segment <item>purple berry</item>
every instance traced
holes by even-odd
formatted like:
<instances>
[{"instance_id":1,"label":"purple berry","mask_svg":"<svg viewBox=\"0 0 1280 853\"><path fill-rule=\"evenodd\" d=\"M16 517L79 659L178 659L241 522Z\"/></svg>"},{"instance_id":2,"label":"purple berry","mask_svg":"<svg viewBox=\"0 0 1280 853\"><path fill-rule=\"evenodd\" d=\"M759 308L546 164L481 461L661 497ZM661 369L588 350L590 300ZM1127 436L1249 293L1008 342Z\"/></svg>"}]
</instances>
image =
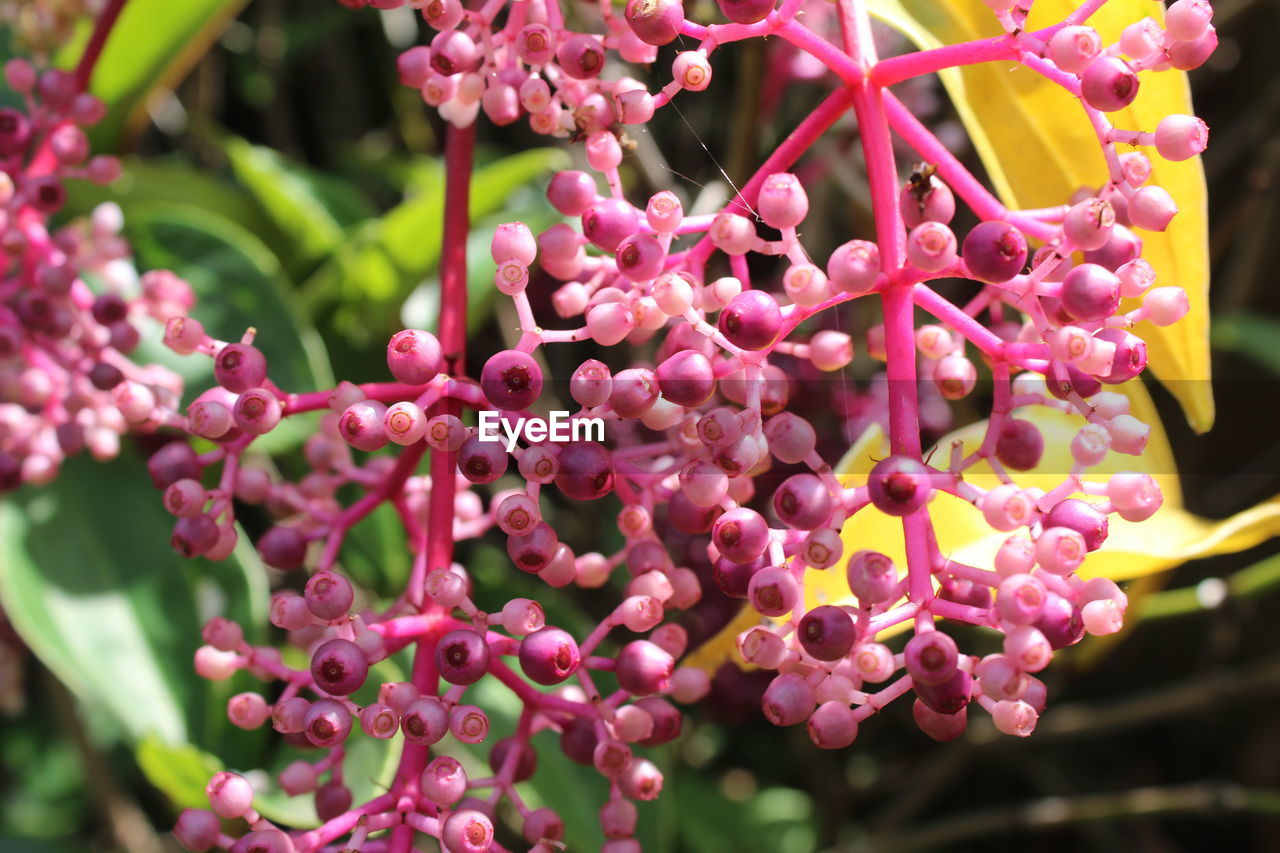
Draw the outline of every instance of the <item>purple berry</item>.
<instances>
[{"instance_id":1,"label":"purple berry","mask_svg":"<svg viewBox=\"0 0 1280 853\"><path fill-rule=\"evenodd\" d=\"M593 500L606 496L614 487L614 473L611 453L597 442L581 441L565 445L558 458L559 471L555 479L556 484L567 497L576 500Z\"/></svg>"},{"instance_id":2,"label":"purple berry","mask_svg":"<svg viewBox=\"0 0 1280 853\"><path fill-rule=\"evenodd\" d=\"M955 669L950 677L940 684L932 685L914 681L914 689L919 699L931 709L940 714L952 715L958 713L966 707L971 697L972 687L972 679L969 673L963 670Z\"/></svg>"},{"instance_id":3,"label":"purple berry","mask_svg":"<svg viewBox=\"0 0 1280 853\"><path fill-rule=\"evenodd\" d=\"M1101 547L1108 535L1108 516L1093 505L1080 499L1070 498L1058 502L1042 519L1043 528L1060 527L1067 527L1081 534L1089 551L1094 551Z\"/></svg>"},{"instance_id":4,"label":"purple berry","mask_svg":"<svg viewBox=\"0 0 1280 853\"><path fill-rule=\"evenodd\" d=\"M717 0L717 4L722 14L729 20L738 24L752 24L762 20L774 9L773 0Z\"/></svg>"},{"instance_id":5,"label":"purple berry","mask_svg":"<svg viewBox=\"0 0 1280 853\"><path fill-rule=\"evenodd\" d=\"M257 547L264 562L271 567L287 571L296 570L304 564L307 552L307 541L302 531L295 527L280 525L270 528L258 542Z\"/></svg>"},{"instance_id":6,"label":"purple berry","mask_svg":"<svg viewBox=\"0 0 1280 853\"><path fill-rule=\"evenodd\" d=\"M267 366L265 357L260 350L248 344L228 344L219 351L214 360L214 368L215 378L219 385L234 393L240 393L261 386L267 378Z\"/></svg>"},{"instance_id":7,"label":"purple berry","mask_svg":"<svg viewBox=\"0 0 1280 853\"><path fill-rule=\"evenodd\" d=\"M1011 224L1003 221L986 221L970 230L963 243L962 254L966 266L972 276L985 282L998 283L1008 281L1021 272L1026 262L1028 250L1026 240L1021 231Z\"/></svg>"},{"instance_id":8,"label":"purple berry","mask_svg":"<svg viewBox=\"0 0 1280 853\"><path fill-rule=\"evenodd\" d=\"M933 630L916 634L907 642L904 652L905 666L915 685L937 686L942 685L951 679L957 670L958 660L958 649L954 639L940 631Z\"/></svg>"},{"instance_id":9,"label":"purple berry","mask_svg":"<svg viewBox=\"0 0 1280 853\"><path fill-rule=\"evenodd\" d=\"M671 654L648 640L635 640L622 647L618 655L615 673L622 689L634 695L643 696L660 692L667 687L674 669L674 660Z\"/></svg>"},{"instance_id":10,"label":"purple berry","mask_svg":"<svg viewBox=\"0 0 1280 853\"><path fill-rule=\"evenodd\" d=\"M996 443L996 455L1000 462L1009 468L1020 471L1031 470L1038 465L1044 451L1044 438L1038 427L1029 421L1009 417L1003 424Z\"/></svg>"},{"instance_id":11,"label":"purple berry","mask_svg":"<svg viewBox=\"0 0 1280 853\"><path fill-rule=\"evenodd\" d=\"M508 411L526 409L536 401L541 393L543 382L542 370L534 359L527 353L515 350L504 350L489 358L482 369L480 382L485 395L496 408Z\"/></svg>"},{"instance_id":12,"label":"purple berry","mask_svg":"<svg viewBox=\"0 0 1280 853\"><path fill-rule=\"evenodd\" d=\"M731 343L743 349L754 351L762 350L772 346L781 332L782 318L776 299L768 293L757 290L748 290L737 295L721 310L718 321L719 329Z\"/></svg>"},{"instance_id":13,"label":"purple berry","mask_svg":"<svg viewBox=\"0 0 1280 853\"><path fill-rule=\"evenodd\" d=\"M662 362L654 373L663 398L678 405L690 408L696 408L708 402L715 393L716 382L713 368L706 356L696 350L686 349L675 353Z\"/></svg>"},{"instance_id":14,"label":"purple berry","mask_svg":"<svg viewBox=\"0 0 1280 853\"><path fill-rule=\"evenodd\" d=\"M805 651L813 657L823 661L834 661L844 657L851 649L856 638L856 630L851 615L842 608L831 605L821 605L809 611L801 621L797 629L797 635Z\"/></svg>"},{"instance_id":15,"label":"purple berry","mask_svg":"<svg viewBox=\"0 0 1280 853\"><path fill-rule=\"evenodd\" d=\"M821 478L813 474L802 473L794 475L782 483L774 494L773 507L780 520L790 527L800 530L812 530L826 525L831 515L833 501L829 490Z\"/></svg>"},{"instance_id":16,"label":"purple berry","mask_svg":"<svg viewBox=\"0 0 1280 853\"><path fill-rule=\"evenodd\" d=\"M495 481L506 472L508 465L508 456L501 442L493 442L481 441L478 435L470 435L458 449L458 470L468 481L478 484L486 484Z\"/></svg>"},{"instance_id":17,"label":"purple berry","mask_svg":"<svg viewBox=\"0 0 1280 853\"><path fill-rule=\"evenodd\" d=\"M336 638L327 641L319 646L313 654L311 664L311 673L317 687L325 692L335 696L348 696L363 685L368 673L368 661L363 651L355 643L344 639Z\"/></svg>"},{"instance_id":18,"label":"purple berry","mask_svg":"<svg viewBox=\"0 0 1280 853\"><path fill-rule=\"evenodd\" d=\"M1116 56L1104 55L1095 59L1086 67L1081 76L1081 96L1088 105L1103 112L1112 112L1122 109L1132 103L1138 94L1139 83L1137 74L1126 61Z\"/></svg>"},{"instance_id":19,"label":"purple berry","mask_svg":"<svg viewBox=\"0 0 1280 853\"><path fill-rule=\"evenodd\" d=\"M437 644L435 655L436 666L440 676L451 684L468 685L477 682L488 670L490 659L490 652L483 636L473 630L464 628L451 631L443 636Z\"/></svg>"},{"instance_id":20,"label":"purple berry","mask_svg":"<svg viewBox=\"0 0 1280 853\"><path fill-rule=\"evenodd\" d=\"M927 502L932 492L930 481L930 469L921 462L910 457L894 455L886 458L875 465L867 479L871 502L884 513L895 516L906 516L922 508Z\"/></svg>"}]
</instances>

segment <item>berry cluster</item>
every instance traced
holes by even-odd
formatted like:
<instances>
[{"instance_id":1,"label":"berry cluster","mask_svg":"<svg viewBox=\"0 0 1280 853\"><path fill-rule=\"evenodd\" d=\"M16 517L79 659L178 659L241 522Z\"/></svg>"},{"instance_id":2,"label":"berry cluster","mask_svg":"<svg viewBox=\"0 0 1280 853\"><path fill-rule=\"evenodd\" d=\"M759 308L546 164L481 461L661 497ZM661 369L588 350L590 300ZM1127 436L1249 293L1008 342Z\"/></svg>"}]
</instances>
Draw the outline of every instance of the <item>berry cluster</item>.
<instances>
[{"instance_id":1,"label":"berry cluster","mask_svg":"<svg viewBox=\"0 0 1280 853\"><path fill-rule=\"evenodd\" d=\"M79 75L55 69L39 71L24 59L12 59L4 67L6 86L25 101L25 109L0 108L0 492L53 480L64 457L86 450L97 459L113 458L119 451L120 436L130 429L149 430L166 422L165 412L175 406L182 392L181 378L159 365L137 366L127 358L139 343L143 324L188 312L194 301L189 287L169 273L156 270L140 278L130 262L119 207L103 204L86 220L53 230L49 221L65 204L64 180L81 178L105 185L120 175L119 161L109 156L91 157L84 129L104 118L103 102L83 92Z\"/></svg>"},{"instance_id":2,"label":"berry cluster","mask_svg":"<svg viewBox=\"0 0 1280 853\"><path fill-rule=\"evenodd\" d=\"M1007 35L879 61L863 2L838 3L841 48L806 25L801 1L719 0L728 23L695 24L674 0L631 0L621 20L604 4L598 33L570 30L556 2L413 2L438 35L401 56L399 74L450 122L447 207L440 335L405 329L387 344L388 381L297 394L276 386L251 331L241 342L216 341L190 316L169 319L164 340L174 351L212 356L217 384L188 407L186 430L217 445L203 455L178 441L151 458L150 471L176 521L172 543L183 554L226 557L235 541L235 502L264 504L278 522L256 544L269 566L308 574L300 589L275 593L270 619L310 661L294 670L275 647L249 645L240 627L220 618L207 623L195 668L212 679L244 670L280 688L232 697L227 714L239 727L271 726L329 753L285 768L277 782L289 794L313 793L321 826L288 834L257 813L247 779L221 772L208 784L211 811L184 811L175 832L188 849L271 853L328 849L408 851L420 832L454 853L502 849L498 804L509 803L512 829L539 853L555 848L564 831L557 814L525 805L516 786L537 771L532 735L551 728L569 757L595 767L610 783L600 817L608 853L637 850L635 801L657 796L663 776L634 750L678 735L682 716L664 697L695 702L710 688L705 672L677 665L689 638L675 618L705 595L698 573L671 556L670 530L700 544L718 594L744 600L762 619L738 639L743 660L777 672L763 698L764 715L778 725L804 724L819 747L848 746L864 720L910 692L920 728L939 740L959 736L974 702L1007 734L1029 735L1045 705L1040 672L1058 648L1120 628L1127 600L1116 584L1075 574L1106 538L1111 517L1140 522L1161 507L1160 489L1146 474L1086 477L1110 453L1141 454L1149 430L1110 387L1137 377L1147 364L1136 322L1175 323L1189 308L1181 288L1156 282L1138 232L1164 230L1177 209L1135 144L1177 161L1202 151L1208 131L1194 116L1169 116L1149 130L1116 130L1107 115L1133 102L1141 74L1196 67L1214 47L1208 2L1177 0L1161 24L1147 18L1108 46L1087 23L1094 0L1048 30L1027 31L1023 5L987 0ZM660 191L638 206L626 199L619 170L625 154L615 124L643 124L680 92L707 89L714 50L733 41L773 35L811 55L839 79L836 89L782 143L731 203L712 215L686 215L676 194ZM1077 96L1108 164L1108 182L1052 209L1010 211L989 193L889 91L891 85L956 64L1012 59ZM535 235L520 222L499 227L491 242L497 290L514 300L521 339L485 360L476 382L465 375L460 260L473 121L481 110L499 125L527 116L534 131L582 139L590 171L565 171L552 178L547 197L568 222ZM840 312L881 309L865 350L885 364L890 452L863 483L842 482L821 452L816 427L793 410L789 377L800 368L839 372L854 360L854 338L837 330L810 331L810 319ZM876 221L874 239L850 239L817 264L799 239L810 205L792 166L848 110L857 114ZM554 586L598 587L625 572L623 601L581 638L550 624L535 600L479 601L453 544L496 529L505 535L512 564ZM594 357L579 364L567 382L576 420L598 417L608 425L606 440L492 442L461 416L465 409L527 419L544 392L543 345L586 342L648 353L616 372ZM397 510L415 559L405 593L383 610L366 607L336 564L346 532L384 502ZM931 464L921 450L921 382L946 401L973 394L981 368L991 377L993 405L981 446ZM619 496L620 551L576 555L543 516L544 486L570 502ZM962 500L1008 539L991 568L961 564L940 550L930 519L931 500ZM400 768L388 793L356 805L343 781L344 743L359 736L404 739ZM310 471L294 483L250 464L244 452L288 416L326 411L304 451ZM1045 448L1034 406L1079 414L1070 472L1050 491L1020 486L1015 475L1037 468ZM840 530L859 511L901 518L908 564L862 549L848 554ZM699 44L674 56L670 80L655 94L635 78L606 79L608 52L645 64L679 35ZM490 738L488 717L467 692L484 677L503 684L524 707L513 732ZM807 605L806 576L843 566L851 603ZM968 655L942 627L950 620L1003 634L1000 653ZM413 680L369 685L372 665L412 646ZM449 743L488 744L491 776L473 779L447 751ZM529 294L553 286L553 310L576 328L543 329ZM893 134L929 165L899 181ZM958 304L930 284L945 278L976 282L977 295ZM1001 484L986 490L965 477L980 464L994 470ZM771 494L757 493L756 479L770 470L789 474ZM978 220L959 235L949 226L962 202ZM348 6L400 7L402 0L344 0ZM884 641L902 627L912 634L898 653ZM233 839L220 821L243 818L249 830ZM518 488L487 490L514 472ZM343 506L338 491L364 494ZM917 329L917 308L934 319Z\"/></svg>"}]
</instances>

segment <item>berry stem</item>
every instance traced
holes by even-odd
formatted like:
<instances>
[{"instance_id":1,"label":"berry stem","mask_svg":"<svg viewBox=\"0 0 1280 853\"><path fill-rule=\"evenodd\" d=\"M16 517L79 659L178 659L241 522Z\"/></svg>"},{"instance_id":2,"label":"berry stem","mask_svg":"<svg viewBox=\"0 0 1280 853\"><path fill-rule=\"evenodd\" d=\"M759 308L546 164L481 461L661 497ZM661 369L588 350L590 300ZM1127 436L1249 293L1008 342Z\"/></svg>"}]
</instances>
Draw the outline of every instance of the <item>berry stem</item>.
<instances>
[{"instance_id":1,"label":"berry stem","mask_svg":"<svg viewBox=\"0 0 1280 853\"><path fill-rule=\"evenodd\" d=\"M77 90L85 91L111 32L128 0L109 0L102 12L97 18L89 41L74 71L74 77Z\"/></svg>"}]
</instances>

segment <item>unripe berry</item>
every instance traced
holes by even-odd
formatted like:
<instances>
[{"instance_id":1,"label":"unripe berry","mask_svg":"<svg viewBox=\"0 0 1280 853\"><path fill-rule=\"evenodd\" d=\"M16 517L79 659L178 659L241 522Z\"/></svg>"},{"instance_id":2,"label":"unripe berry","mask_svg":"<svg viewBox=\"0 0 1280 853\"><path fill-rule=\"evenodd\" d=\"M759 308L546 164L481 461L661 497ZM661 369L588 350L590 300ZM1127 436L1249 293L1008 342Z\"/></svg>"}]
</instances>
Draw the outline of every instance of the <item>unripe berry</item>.
<instances>
[{"instance_id":1,"label":"unripe berry","mask_svg":"<svg viewBox=\"0 0 1280 853\"><path fill-rule=\"evenodd\" d=\"M780 520L792 528L800 530L813 530L826 524L831 516L833 502L830 492L822 479L813 474L801 473L792 476L782 483L774 493L773 506Z\"/></svg>"},{"instance_id":2,"label":"unripe berry","mask_svg":"<svg viewBox=\"0 0 1280 853\"><path fill-rule=\"evenodd\" d=\"M800 598L801 591L798 583L787 569L770 567L758 572L752 576L748 585L748 599L753 608L765 616L780 617L794 609Z\"/></svg>"},{"instance_id":3,"label":"unripe berry","mask_svg":"<svg viewBox=\"0 0 1280 853\"><path fill-rule=\"evenodd\" d=\"M956 258L957 241L954 234L947 225L937 222L925 222L912 229L907 238L906 245L907 258L914 266L926 272L938 272L952 265Z\"/></svg>"},{"instance_id":4,"label":"unripe berry","mask_svg":"<svg viewBox=\"0 0 1280 853\"><path fill-rule=\"evenodd\" d=\"M696 51L685 51L677 54L672 66L673 79L684 89L690 91L703 91L708 87L711 81L711 66L704 55Z\"/></svg>"},{"instance_id":5,"label":"unripe berry","mask_svg":"<svg viewBox=\"0 0 1280 853\"><path fill-rule=\"evenodd\" d=\"M469 809L455 811L443 822L440 837L445 847L452 853L482 853L489 850L494 840L494 828L491 820L481 812Z\"/></svg>"},{"instance_id":6,"label":"unripe berry","mask_svg":"<svg viewBox=\"0 0 1280 853\"><path fill-rule=\"evenodd\" d=\"M1174 114L1165 117L1158 124L1154 134L1156 148L1163 158L1173 161L1185 161L1203 152L1207 145L1209 129L1206 123L1197 117L1185 115Z\"/></svg>"},{"instance_id":7,"label":"unripe berry","mask_svg":"<svg viewBox=\"0 0 1280 853\"><path fill-rule=\"evenodd\" d=\"M239 393L262 385L266 379L267 371L266 359L260 350L248 344L228 344L220 350L214 360L214 368L215 378L219 385L234 393Z\"/></svg>"},{"instance_id":8,"label":"unripe berry","mask_svg":"<svg viewBox=\"0 0 1280 853\"><path fill-rule=\"evenodd\" d=\"M833 286L843 292L856 294L865 293L873 287L880 272L880 255L878 246L872 242L860 240L854 240L846 243L836 249L830 257L827 267L827 275Z\"/></svg>"},{"instance_id":9,"label":"unripe berry","mask_svg":"<svg viewBox=\"0 0 1280 853\"><path fill-rule=\"evenodd\" d=\"M667 688L674 669L674 659L669 653L655 644L646 640L636 640L625 645L619 652L615 671L620 687L633 695L642 696L661 692Z\"/></svg>"},{"instance_id":10,"label":"unripe berry","mask_svg":"<svg viewBox=\"0 0 1280 853\"><path fill-rule=\"evenodd\" d=\"M804 220L809 208L808 199L804 189L799 180L793 173L776 173L767 177L761 187L757 203L757 210L766 225L779 230L796 227Z\"/></svg>"},{"instance_id":11,"label":"unripe berry","mask_svg":"<svg viewBox=\"0 0 1280 853\"><path fill-rule=\"evenodd\" d=\"M223 819L235 819L243 816L252 809L253 791L252 787L245 777L226 771L215 774L205 788L213 812Z\"/></svg>"},{"instance_id":12,"label":"unripe berry","mask_svg":"<svg viewBox=\"0 0 1280 853\"><path fill-rule=\"evenodd\" d=\"M440 343L434 335L426 331L409 329L399 332L390 339L387 348L387 362L389 371L400 382L412 385L426 384L439 373L443 366L443 357Z\"/></svg>"},{"instance_id":13,"label":"unripe berry","mask_svg":"<svg viewBox=\"0 0 1280 853\"><path fill-rule=\"evenodd\" d=\"M1096 198L1090 198L1077 203L1068 210L1063 222L1064 234L1074 247L1088 252L1102 249L1111 237L1115 221L1115 210L1109 202Z\"/></svg>"},{"instance_id":14,"label":"unripe berry","mask_svg":"<svg viewBox=\"0 0 1280 853\"><path fill-rule=\"evenodd\" d=\"M173 830L174 835L182 846L192 853L204 853L216 845L221 828L218 817L210 811L199 809L184 809L180 815Z\"/></svg>"},{"instance_id":15,"label":"unripe berry","mask_svg":"<svg viewBox=\"0 0 1280 853\"><path fill-rule=\"evenodd\" d=\"M800 676L792 673L786 673L776 676L765 691L762 701L762 709L766 718L775 725L782 726L795 725L808 719L813 712L816 700L813 688Z\"/></svg>"},{"instance_id":16,"label":"unripe berry","mask_svg":"<svg viewBox=\"0 0 1280 853\"><path fill-rule=\"evenodd\" d=\"M1048 45L1048 56L1060 69L1077 75L1087 68L1101 51L1101 39L1096 30L1086 26L1069 26L1058 30L1050 39Z\"/></svg>"},{"instance_id":17,"label":"unripe berry","mask_svg":"<svg viewBox=\"0 0 1280 853\"><path fill-rule=\"evenodd\" d=\"M826 749L839 749L849 746L856 738L858 731L857 715L846 703L834 701L828 701L820 705L807 720L807 727L810 738L816 746Z\"/></svg>"},{"instance_id":18,"label":"unripe berry","mask_svg":"<svg viewBox=\"0 0 1280 853\"><path fill-rule=\"evenodd\" d=\"M307 607L315 617L323 621L333 621L345 616L351 608L354 597L354 592L350 581L342 575L323 569L311 576L305 587L304 596Z\"/></svg>"}]
</instances>

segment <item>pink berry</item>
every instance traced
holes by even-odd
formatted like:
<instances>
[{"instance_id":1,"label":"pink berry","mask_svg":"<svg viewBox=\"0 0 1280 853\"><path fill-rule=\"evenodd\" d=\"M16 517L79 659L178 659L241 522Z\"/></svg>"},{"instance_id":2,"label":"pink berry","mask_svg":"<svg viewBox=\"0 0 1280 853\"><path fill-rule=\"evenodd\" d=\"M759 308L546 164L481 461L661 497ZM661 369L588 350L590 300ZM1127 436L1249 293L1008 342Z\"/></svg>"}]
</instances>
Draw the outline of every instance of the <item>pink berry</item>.
<instances>
[{"instance_id":1,"label":"pink berry","mask_svg":"<svg viewBox=\"0 0 1280 853\"><path fill-rule=\"evenodd\" d=\"M909 230L924 222L931 221L948 224L954 216L956 207L954 195L949 187L935 176L930 176L927 180L914 177L901 188L899 195L899 209L904 224Z\"/></svg>"},{"instance_id":2,"label":"pink berry","mask_svg":"<svg viewBox=\"0 0 1280 853\"><path fill-rule=\"evenodd\" d=\"M557 61L563 71L569 76L576 79L589 79L598 76L603 69L605 59L603 46L597 37L582 33L575 33L561 43L556 52Z\"/></svg>"},{"instance_id":3,"label":"pink berry","mask_svg":"<svg viewBox=\"0 0 1280 853\"><path fill-rule=\"evenodd\" d=\"M841 702L829 701L820 705L807 720L807 727L810 738L816 746L826 749L839 749L849 746L856 738L858 731L857 716L849 706Z\"/></svg>"},{"instance_id":4,"label":"pink berry","mask_svg":"<svg viewBox=\"0 0 1280 853\"><path fill-rule=\"evenodd\" d=\"M955 235L947 225L939 222L924 222L911 230L907 238L906 247L907 258L914 266L926 272L937 272L947 268L955 262L957 245Z\"/></svg>"},{"instance_id":5,"label":"pink berry","mask_svg":"<svg viewBox=\"0 0 1280 853\"><path fill-rule=\"evenodd\" d=\"M808 719L813 712L816 701L813 689L800 676L790 673L786 673L776 676L764 693L762 707L765 716L773 725L784 726L795 725Z\"/></svg>"},{"instance_id":6,"label":"pink berry","mask_svg":"<svg viewBox=\"0 0 1280 853\"><path fill-rule=\"evenodd\" d=\"M866 292L872 289L880 272L880 255L878 246L868 241L854 240L844 244L834 251L828 261L827 274L831 283L840 291L857 294Z\"/></svg>"},{"instance_id":7,"label":"pink berry","mask_svg":"<svg viewBox=\"0 0 1280 853\"><path fill-rule=\"evenodd\" d=\"M220 772L214 775L206 787L206 793L214 813L225 819L235 819L243 816L252 809L253 789L249 782L242 776L229 772Z\"/></svg>"},{"instance_id":8,"label":"pink berry","mask_svg":"<svg viewBox=\"0 0 1280 853\"><path fill-rule=\"evenodd\" d=\"M798 178L792 173L776 173L767 177L761 187L757 202L758 211L765 224L778 230L797 227L807 215L809 205L806 193Z\"/></svg>"},{"instance_id":9,"label":"pink berry","mask_svg":"<svg viewBox=\"0 0 1280 853\"><path fill-rule=\"evenodd\" d=\"M389 371L400 382L412 385L423 385L435 377L443 367L443 356L439 340L427 331L409 329L399 332L390 339L387 348L387 362Z\"/></svg>"},{"instance_id":10,"label":"pink berry","mask_svg":"<svg viewBox=\"0 0 1280 853\"><path fill-rule=\"evenodd\" d=\"M660 46L670 43L679 35L679 29L684 19L684 10L680 0L629 0L625 9L625 18L632 31L646 44Z\"/></svg>"},{"instance_id":11,"label":"pink berry","mask_svg":"<svg viewBox=\"0 0 1280 853\"><path fill-rule=\"evenodd\" d=\"M1075 75L1084 71L1100 52L1102 46L1100 36L1094 28L1085 26L1068 26L1056 31L1048 43L1048 57L1060 68Z\"/></svg>"},{"instance_id":12,"label":"pink berry","mask_svg":"<svg viewBox=\"0 0 1280 853\"><path fill-rule=\"evenodd\" d=\"M1167 116L1160 121L1155 130L1154 137L1156 147L1161 156L1170 161L1184 161L1202 153L1207 146L1208 138L1208 126L1204 121L1194 116L1174 114Z\"/></svg>"},{"instance_id":13,"label":"pink berry","mask_svg":"<svg viewBox=\"0 0 1280 853\"><path fill-rule=\"evenodd\" d=\"M1116 56L1102 55L1093 60L1081 74L1081 96L1088 105L1103 112L1112 112L1122 109L1132 103L1138 94L1139 83L1137 74L1126 61Z\"/></svg>"}]
</instances>

